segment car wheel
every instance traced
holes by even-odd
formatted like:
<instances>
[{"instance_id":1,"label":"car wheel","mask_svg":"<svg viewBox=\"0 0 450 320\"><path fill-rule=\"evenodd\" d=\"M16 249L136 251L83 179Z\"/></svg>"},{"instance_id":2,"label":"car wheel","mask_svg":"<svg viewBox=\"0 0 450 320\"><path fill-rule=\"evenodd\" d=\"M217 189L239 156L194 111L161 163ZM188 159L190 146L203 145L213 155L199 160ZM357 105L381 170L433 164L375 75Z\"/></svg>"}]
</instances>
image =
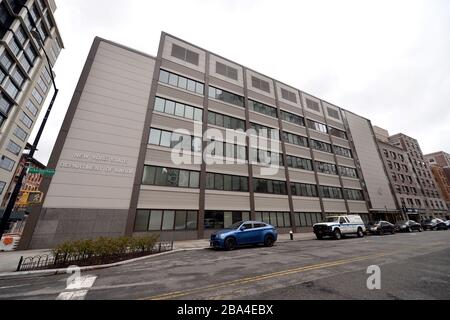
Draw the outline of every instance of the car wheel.
<instances>
[{"instance_id":1,"label":"car wheel","mask_svg":"<svg viewBox=\"0 0 450 320\"><path fill-rule=\"evenodd\" d=\"M227 251L231 251L235 249L236 247L236 240L233 238L227 238L225 241L225 245L224 243L225 248Z\"/></svg>"},{"instance_id":2,"label":"car wheel","mask_svg":"<svg viewBox=\"0 0 450 320\"><path fill-rule=\"evenodd\" d=\"M410 226L407 231L410 233L412 233L413 230L412 230Z\"/></svg>"},{"instance_id":3,"label":"car wheel","mask_svg":"<svg viewBox=\"0 0 450 320\"><path fill-rule=\"evenodd\" d=\"M379 232L379 235L384 235L384 230L381 229Z\"/></svg>"},{"instance_id":4,"label":"car wheel","mask_svg":"<svg viewBox=\"0 0 450 320\"><path fill-rule=\"evenodd\" d=\"M321 235L316 235L316 237L318 240L322 240L323 238L323 236Z\"/></svg>"},{"instance_id":5,"label":"car wheel","mask_svg":"<svg viewBox=\"0 0 450 320\"><path fill-rule=\"evenodd\" d=\"M337 228L334 232L334 237L337 241L338 240L342 239L342 235L340 230L338 229Z\"/></svg>"},{"instance_id":6,"label":"car wheel","mask_svg":"<svg viewBox=\"0 0 450 320\"><path fill-rule=\"evenodd\" d=\"M364 233L362 229L360 228L358 228L357 235L359 238L363 238L364 237Z\"/></svg>"},{"instance_id":7,"label":"car wheel","mask_svg":"<svg viewBox=\"0 0 450 320\"><path fill-rule=\"evenodd\" d=\"M265 237L264 244L267 247L272 247L274 244L274 240L273 236L269 235Z\"/></svg>"},{"instance_id":8,"label":"car wheel","mask_svg":"<svg viewBox=\"0 0 450 320\"><path fill-rule=\"evenodd\" d=\"M421 227L417 230L420 232L424 231L423 230Z\"/></svg>"}]
</instances>

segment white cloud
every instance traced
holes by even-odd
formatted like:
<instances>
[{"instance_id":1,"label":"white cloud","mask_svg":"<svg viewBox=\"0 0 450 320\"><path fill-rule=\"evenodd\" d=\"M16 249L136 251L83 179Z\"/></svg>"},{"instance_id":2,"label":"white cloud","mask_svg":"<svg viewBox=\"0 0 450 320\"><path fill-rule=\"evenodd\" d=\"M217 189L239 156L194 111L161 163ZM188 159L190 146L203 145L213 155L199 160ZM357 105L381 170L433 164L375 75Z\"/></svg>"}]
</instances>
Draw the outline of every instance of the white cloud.
<instances>
[{"instance_id":1,"label":"white cloud","mask_svg":"<svg viewBox=\"0 0 450 320\"><path fill-rule=\"evenodd\" d=\"M375 124L387 128L392 134L402 132L418 139L424 151L450 150L450 93L450 1L443 0L425 1L414 0L378 1L344 0L292 1L194 0L190 1L104 0L57 0L58 9L56 16L66 47L62 52L56 67L58 85L61 91L41 144L38 158L46 163L58 133L94 36L100 36L151 54L156 55L161 31L165 31L345 108L368 118Z\"/></svg>"}]
</instances>

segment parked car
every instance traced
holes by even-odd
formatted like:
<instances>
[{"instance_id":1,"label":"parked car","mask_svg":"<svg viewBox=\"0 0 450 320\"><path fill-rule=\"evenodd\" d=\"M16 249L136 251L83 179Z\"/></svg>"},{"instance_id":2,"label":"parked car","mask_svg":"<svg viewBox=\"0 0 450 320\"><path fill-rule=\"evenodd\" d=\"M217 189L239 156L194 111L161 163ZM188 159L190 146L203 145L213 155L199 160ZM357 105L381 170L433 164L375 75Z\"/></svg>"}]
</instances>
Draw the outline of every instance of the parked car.
<instances>
[{"instance_id":1,"label":"parked car","mask_svg":"<svg viewBox=\"0 0 450 320\"><path fill-rule=\"evenodd\" d=\"M411 232L415 231L422 232L423 230L422 225L412 220L404 220L406 221L401 221L397 222L395 226L395 230L398 232Z\"/></svg>"},{"instance_id":2,"label":"parked car","mask_svg":"<svg viewBox=\"0 0 450 320\"><path fill-rule=\"evenodd\" d=\"M378 222L371 223L369 224L368 231L370 234L374 234L383 235L388 233L393 234L397 233L396 232L395 227L392 223L385 221L376 221Z\"/></svg>"},{"instance_id":3,"label":"parked car","mask_svg":"<svg viewBox=\"0 0 450 320\"><path fill-rule=\"evenodd\" d=\"M450 230L450 220L447 220L443 222L447 225L448 230L449 228Z\"/></svg>"},{"instance_id":4,"label":"parked car","mask_svg":"<svg viewBox=\"0 0 450 320\"><path fill-rule=\"evenodd\" d=\"M332 237L339 241L343 236L350 235L355 235L359 237L364 237L366 230L366 228L363 221L359 215L343 215L341 216L332 216L327 218L324 222L318 223L313 226L314 232L318 240L321 240L325 237Z\"/></svg>"},{"instance_id":5,"label":"parked car","mask_svg":"<svg viewBox=\"0 0 450 320\"><path fill-rule=\"evenodd\" d=\"M429 230L433 231L438 230L447 230L448 228L447 224L442 220L440 219L427 219L422 222L422 224L421 224L424 230Z\"/></svg>"},{"instance_id":6,"label":"parked car","mask_svg":"<svg viewBox=\"0 0 450 320\"><path fill-rule=\"evenodd\" d=\"M230 227L216 232L211 235L210 242L210 247L231 250L232 250L239 246L250 245L257 245L262 244L269 248L277 241L278 235L276 228L263 222L249 221L244 222L239 222L234 224Z\"/></svg>"}]
</instances>

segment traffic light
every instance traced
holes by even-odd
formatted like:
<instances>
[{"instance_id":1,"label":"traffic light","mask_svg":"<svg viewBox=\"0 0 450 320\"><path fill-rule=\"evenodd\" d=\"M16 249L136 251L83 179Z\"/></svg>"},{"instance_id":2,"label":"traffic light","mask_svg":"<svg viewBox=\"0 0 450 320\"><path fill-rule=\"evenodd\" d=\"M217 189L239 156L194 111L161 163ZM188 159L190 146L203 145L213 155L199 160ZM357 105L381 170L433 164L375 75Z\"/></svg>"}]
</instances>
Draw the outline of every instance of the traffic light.
<instances>
[{"instance_id":1,"label":"traffic light","mask_svg":"<svg viewBox=\"0 0 450 320\"><path fill-rule=\"evenodd\" d=\"M17 205L23 206L35 204L39 204L42 202L43 194L42 192L38 191L28 191L24 190L23 189L22 194L17 203Z\"/></svg>"}]
</instances>

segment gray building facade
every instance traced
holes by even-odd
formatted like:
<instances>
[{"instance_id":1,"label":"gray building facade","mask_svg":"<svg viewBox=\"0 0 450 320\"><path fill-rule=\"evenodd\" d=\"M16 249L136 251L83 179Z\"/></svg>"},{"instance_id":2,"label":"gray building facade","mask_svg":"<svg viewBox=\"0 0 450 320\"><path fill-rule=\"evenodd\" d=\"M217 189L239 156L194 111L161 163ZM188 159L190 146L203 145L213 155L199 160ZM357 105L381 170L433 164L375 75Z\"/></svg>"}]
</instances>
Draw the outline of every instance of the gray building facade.
<instances>
[{"instance_id":1,"label":"gray building facade","mask_svg":"<svg viewBox=\"0 0 450 320\"><path fill-rule=\"evenodd\" d=\"M43 181L43 190L46 194L43 205L35 207L28 221L21 244L21 248L47 248L66 240L104 236L159 234L163 240L181 240L205 238L215 230L245 219L261 220L274 225L282 232L311 230L312 225L328 215L343 214L360 214L366 221L379 211L395 210L396 205L369 120L206 50L163 32L157 57L152 56L100 38L95 39L52 154L48 167L56 169L56 175ZM175 140L183 146L190 161L174 163ZM253 136L243 131L253 129ZM275 170L269 175L265 172L269 168ZM259 143L253 143L256 132Z\"/></svg>"}]
</instances>

